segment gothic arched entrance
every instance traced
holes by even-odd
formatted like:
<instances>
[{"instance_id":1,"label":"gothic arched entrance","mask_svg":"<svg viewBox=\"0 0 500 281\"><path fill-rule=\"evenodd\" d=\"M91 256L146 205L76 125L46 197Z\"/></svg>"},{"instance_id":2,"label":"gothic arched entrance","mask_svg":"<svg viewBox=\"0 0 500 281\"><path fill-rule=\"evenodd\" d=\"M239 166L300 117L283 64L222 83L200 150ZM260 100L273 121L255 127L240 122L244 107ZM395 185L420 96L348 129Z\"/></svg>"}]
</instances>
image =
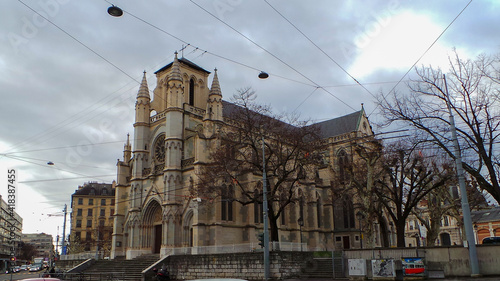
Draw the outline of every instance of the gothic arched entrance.
<instances>
[{"instance_id":1,"label":"gothic arched entrance","mask_svg":"<svg viewBox=\"0 0 500 281\"><path fill-rule=\"evenodd\" d=\"M143 217L143 246L147 248L151 248L152 253L160 253L162 237L162 209L160 205L156 200L151 200L145 209Z\"/></svg>"}]
</instances>

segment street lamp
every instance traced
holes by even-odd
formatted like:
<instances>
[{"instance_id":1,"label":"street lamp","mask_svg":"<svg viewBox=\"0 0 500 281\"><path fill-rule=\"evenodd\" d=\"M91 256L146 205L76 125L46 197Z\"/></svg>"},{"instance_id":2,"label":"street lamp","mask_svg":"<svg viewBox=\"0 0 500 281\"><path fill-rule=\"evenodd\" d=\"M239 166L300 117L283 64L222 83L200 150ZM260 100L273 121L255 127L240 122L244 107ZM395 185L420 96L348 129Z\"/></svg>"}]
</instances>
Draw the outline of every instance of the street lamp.
<instances>
[{"instance_id":1,"label":"street lamp","mask_svg":"<svg viewBox=\"0 0 500 281\"><path fill-rule=\"evenodd\" d=\"M303 241L302 240L302 226L304 225L304 221L302 217L301 217L298 219L298 223L300 231L300 247L301 251L303 251L302 246Z\"/></svg>"},{"instance_id":2,"label":"street lamp","mask_svg":"<svg viewBox=\"0 0 500 281\"><path fill-rule=\"evenodd\" d=\"M123 10L120 8L116 6L112 5L113 6L109 7L107 11L109 15L113 16L114 17L121 17L123 14Z\"/></svg>"},{"instance_id":3,"label":"street lamp","mask_svg":"<svg viewBox=\"0 0 500 281\"><path fill-rule=\"evenodd\" d=\"M364 218L364 214L360 211L359 210L356 214L357 220L358 218L359 226L359 231L360 241L360 245L361 249L363 249L363 245L362 228L362 221Z\"/></svg>"},{"instance_id":4,"label":"street lamp","mask_svg":"<svg viewBox=\"0 0 500 281\"><path fill-rule=\"evenodd\" d=\"M267 79L269 76L269 74L263 71L261 71L258 76L260 79Z\"/></svg>"}]
</instances>

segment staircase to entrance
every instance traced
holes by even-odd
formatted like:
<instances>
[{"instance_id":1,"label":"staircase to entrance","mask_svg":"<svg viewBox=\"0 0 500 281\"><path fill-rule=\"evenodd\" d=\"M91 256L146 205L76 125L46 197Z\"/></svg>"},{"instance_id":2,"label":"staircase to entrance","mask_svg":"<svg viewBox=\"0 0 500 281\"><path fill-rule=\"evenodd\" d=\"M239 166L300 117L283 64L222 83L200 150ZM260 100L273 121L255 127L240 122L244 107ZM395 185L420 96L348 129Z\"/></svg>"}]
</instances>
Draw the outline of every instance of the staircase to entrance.
<instances>
[{"instance_id":1,"label":"staircase to entrance","mask_svg":"<svg viewBox=\"0 0 500 281\"><path fill-rule=\"evenodd\" d=\"M161 259L159 254L151 254L149 255L143 255L131 260L101 260L97 261L84 271L83 274L92 278L92 280L115 280L136 281L141 280L142 274L141 276L142 271ZM104 278L99 278L99 276L104 276Z\"/></svg>"}]
</instances>

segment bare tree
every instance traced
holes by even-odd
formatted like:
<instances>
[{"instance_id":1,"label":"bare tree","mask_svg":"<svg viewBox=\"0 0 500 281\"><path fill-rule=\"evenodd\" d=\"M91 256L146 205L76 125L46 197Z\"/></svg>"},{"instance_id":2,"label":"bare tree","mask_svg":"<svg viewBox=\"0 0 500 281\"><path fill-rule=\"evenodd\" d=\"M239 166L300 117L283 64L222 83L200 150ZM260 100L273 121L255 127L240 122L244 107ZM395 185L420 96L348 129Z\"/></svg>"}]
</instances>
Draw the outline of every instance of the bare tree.
<instances>
[{"instance_id":1,"label":"bare tree","mask_svg":"<svg viewBox=\"0 0 500 281\"><path fill-rule=\"evenodd\" d=\"M233 97L234 103L226 110L231 113L225 117L225 124L220 130L216 144L211 155L211 162L198 175L198 182L193 188L192 192L195 196L212 197L217 197L223 200L222 204L231 204L235 202L245 205L254 204L262 204L263 200L262 175L264 162L267 176L267 184L268 214L270 230L270 241L279 241L277 221L287 205L300 200L297 191L299 181L305 179L306 175L312 172L312 167L321 162L320 152L323 145L317 128L313 126L306 126L308 122L299 122L296 116L276 115L272 114L270 107L256 104L254 92L250 89L242 89ZM263 147L265 147L265 156L263 161Z\"/></svg>"},{"instance_id":2,"label":"bare tree","mask_svg":"<svg viewBox=\"0 0 500 281\"><path fill-rule=\"evenodd\" d=\"M358 139L354 139L349 142L349 147L351 151L351 156L340 160L336 168L338 173L333 172L335 176L336 180L332 182L332 191L334 205L340 204L347 198L351 199L355 198L356 204L356 212L360 224L359 227L363 230L365 246L369 248L375 246L374 236L377 230L373 228L373 222L378 222L381 227L381 231L382 245L388 247L389 243L382 203L378 200L375 190L375 181L380 178L384 170L381 162L382 158L383 149L381 141L371 135Z\"/></svg>"},{"instance_id":3,"label":"bare tree","mask_svg":"<svg viewBox=\"0 0 500 281\"><path fill-rule=\"evenodd\" d=\"M36 248L33 244L27 243L21 241L20 244L20 254L18 258L21 260L32 260L32 258L36 256L37 252Z\"/></svg>"},{"instance_id":4,"label":"bare tree","mask_svg":"<svg viewBox=\"0 0 500 281\"><path fill-rule=\"evenodd\" d=\"M443 70L427 67L417 68L416 73L418 78L408 85L410 92L406 95L394 92L391 99L386 99L382 95L378 102L387 121L386 125L398 121L402 122L405 126L409 125L419 130L421 139L433 143L447 153L450 157L455 158L450 131L449 114L447 106L451 107L457 126L457 130L463 157L463 167L475 180L481 189L486 191L500 204L500 187L499 180L500 166L498 145L500 118L500 101L499 97L500 83L500 58L482 55L473 60L462 60L456 53L449 60L449 70L446 76L448 89L446 89Z\"/></svg>"},{"instance_id":5,"label":"bare tree","mask_svg":"<svg viewBox=\"0 0 500 281\"><path fill-rule=\"evenodd\" d=\"M431 192L437 189L444 188L448 188L449 182L453 177L454 173L453 166L445 163L437 163L423 157L417 145L400 141L386 147L383 160L385 172L382 178L377 181L376 192L388 215L394 223L396 229L397 247L405 247L405 227L407 219L419 203Z\"/></svg>"}]
</instances>

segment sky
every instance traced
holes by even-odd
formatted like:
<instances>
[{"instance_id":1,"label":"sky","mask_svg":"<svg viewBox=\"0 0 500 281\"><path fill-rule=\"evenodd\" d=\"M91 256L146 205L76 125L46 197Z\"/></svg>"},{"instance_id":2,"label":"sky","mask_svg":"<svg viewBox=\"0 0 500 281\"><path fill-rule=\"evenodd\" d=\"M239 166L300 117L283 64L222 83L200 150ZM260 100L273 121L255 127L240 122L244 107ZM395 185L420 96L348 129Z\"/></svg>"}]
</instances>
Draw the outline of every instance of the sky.
<instances>
[{"instance_id":1,"label":"sky","mask_svg":"<svg viewBox=\"0 0 500 281\"><path fill-rule=\"evenodd\" d=\"M480 54L495 54L499 52L500 1L477 0L405 1L368 1L228 0L164 0L160 1L90 0L0 0L0 89L2 101L0 105L0 194L4 199L8 193L7 170L16 169L16 210L23 219L23 233L45 233L62 236L64 205L68 206L67 231L69 235L71 194L81 185L90 181L110 183L116 178L116 159L122 159L123 147L128 133L133 134L134 104L144 70L151 91L157 86L154 72L172 61L175 52L211 72L216 68L224 99L229 101L238 90L250 87L257 93L257 103L270 105L275 112L299 113L302 119L317 122L334 118L360 110L363 105L376 132L383 113L376 107L376 96L394 89L405 91L405 82L412 77L414 65L446 68L448 57L454 49L464 58L473 58ZM124 15L118 18L108 15L107 10L112 4L124 9ZM270 78L263 80L257 78L260 71L269 72Z\"/></svg>"}]
</instances>

